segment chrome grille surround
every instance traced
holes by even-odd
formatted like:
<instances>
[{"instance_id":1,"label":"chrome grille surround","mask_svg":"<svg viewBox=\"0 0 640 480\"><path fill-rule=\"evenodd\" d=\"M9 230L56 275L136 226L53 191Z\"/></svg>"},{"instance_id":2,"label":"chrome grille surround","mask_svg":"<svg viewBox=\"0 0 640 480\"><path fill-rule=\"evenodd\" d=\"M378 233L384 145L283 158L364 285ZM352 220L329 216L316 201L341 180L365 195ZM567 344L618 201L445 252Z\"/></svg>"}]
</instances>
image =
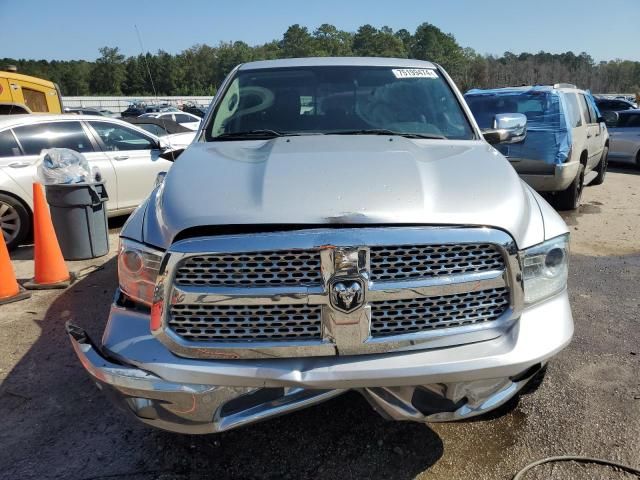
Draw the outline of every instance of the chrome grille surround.
<instances>
[{"instance_id":1,"label":"chrome grille surround","mask_svg":"<svg viewBox=\"0 0 640 480\"><path fill-rule=\"evenodd\" d=\"M370 228L332 228L195 238L176 242L166 254L156 288L154 303L163 305L160 328L153 331L153 335L178 355L195 358L270 358L370 354L424 348L436 348L493 339L506 333L522 310L523 295L518 251L511 237L502 231L486 228L408 227L376 227ZM258 252L274 252L283 256L293 252L319 252L319 282L305 284L301 282L256 285L236 284L195 284L181 281L185 275L178 272L194 258L249 258ZM471 251L489 246L479 268L450 274L388 279L374 276L375 254L391 248L411 252L417 248L426 251L427 246L451 249L460 245L469 246ZM483 296L482 292L494 289L501 291L502 295L494 308L481 310L482 315L476 319L440 316L441 326L430 328L424 319L410 318L419 328L393 323L399 321L390 314L397 300L409 305L434 301L435 297L466 299ZM329 290L337 281L346 278L362 278L364 303L347 314L333 306ZM226 306L236 313L230 316L221 315ZM301 316L281 314L287 310L305 313ZM314 319L303 325L295 322L306 322L305 314ZM241 314L255 309L260 315Z\"/></svg>"},{"instance_id":2,"label":"chrome grille surround","mask_svg":"<svg viewBox=\"0 0 640 480\"><path fill-rule=\"evenodd\" d=\"M243 253L231 253L186 257L178 265L175 278L176 285L236 286L243 287L317 285L321 285L320 254L318 250L287 250L283 251L267 251Z\"/></svg>"},{"instance_id":3,"label":"chrome grille surround","mask_svg":"<svg viewBox=\"0 0 640 480\"><path fill-rule=\"evenodd\" d=\"M503 255L497 247L491 244L473 244L435 245L410 245L376 246L371 248L371 278L372 282L383 281L398 281L410 279L494 270L503 270L505 266Z\"/></svg>"}]
</instances>

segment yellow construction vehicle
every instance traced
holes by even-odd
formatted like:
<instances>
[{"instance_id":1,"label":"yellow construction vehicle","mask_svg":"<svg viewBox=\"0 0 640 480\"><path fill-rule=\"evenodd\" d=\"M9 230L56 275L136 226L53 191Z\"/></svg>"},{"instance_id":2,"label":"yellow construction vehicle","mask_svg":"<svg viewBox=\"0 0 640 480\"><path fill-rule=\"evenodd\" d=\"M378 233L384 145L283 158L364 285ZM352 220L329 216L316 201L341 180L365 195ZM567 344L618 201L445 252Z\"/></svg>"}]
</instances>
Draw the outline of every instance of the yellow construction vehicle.
<instances>
[{"instance_id":1,"label":"yellow construction vehicle","mask_svg":"<svg viewBox=\"0 0 640 480\"><path fill-rule=\"evenodd\" d=\"M0 114L19 113L62 113L62 99L58 85L50 81L17 73L16 74L15 67L10 67L5 71L0 71Z\"/></svg>"}]
</instances>

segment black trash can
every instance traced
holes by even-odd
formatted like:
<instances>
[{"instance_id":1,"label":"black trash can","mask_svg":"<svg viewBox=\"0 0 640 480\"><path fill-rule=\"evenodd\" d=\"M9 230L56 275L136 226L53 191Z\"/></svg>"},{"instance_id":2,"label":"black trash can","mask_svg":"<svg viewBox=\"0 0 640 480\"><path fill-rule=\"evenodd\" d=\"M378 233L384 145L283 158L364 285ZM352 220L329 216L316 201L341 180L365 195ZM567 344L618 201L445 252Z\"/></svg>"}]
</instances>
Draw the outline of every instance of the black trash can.
<instances>
[{"instance_id":1,"label":"black trash can","mask_svg":"<svg viewBox=\"0 0 640 480\"><path fill-rule=\"evenodd\" d=\"M98 183L57 184L45 186L46 196L50 209L53 223L63 256L65 260L81 260L100 257L106 255L109 250L108 228L106 208L105 204L108 198L104 182Z\"/></svg>"}]
</instances>

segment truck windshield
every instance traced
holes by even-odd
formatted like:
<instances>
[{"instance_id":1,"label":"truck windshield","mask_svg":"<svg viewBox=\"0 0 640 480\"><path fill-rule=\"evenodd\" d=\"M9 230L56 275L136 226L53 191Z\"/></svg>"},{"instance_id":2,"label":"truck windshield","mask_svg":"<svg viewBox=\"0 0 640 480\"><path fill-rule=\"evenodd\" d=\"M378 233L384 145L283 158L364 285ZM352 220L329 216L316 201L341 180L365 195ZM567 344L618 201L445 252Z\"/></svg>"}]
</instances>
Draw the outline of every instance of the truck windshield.
<instances>
[{"instance_id":1,"label":"truck windshield","mask_svg":"<svg viewBox=\"0 0 640 480\"><path fill-rule=\"evenodd\" d=\"M474 133L460 103L446 81L437 70L424 68L360 67L350 66L331 67L324 66L291 68L244 70L238 71L226 90L205 130L207 141L253 138L287 135L324 134L395 134L421 138L474 139Z\"/></svg>"}]
</instances>

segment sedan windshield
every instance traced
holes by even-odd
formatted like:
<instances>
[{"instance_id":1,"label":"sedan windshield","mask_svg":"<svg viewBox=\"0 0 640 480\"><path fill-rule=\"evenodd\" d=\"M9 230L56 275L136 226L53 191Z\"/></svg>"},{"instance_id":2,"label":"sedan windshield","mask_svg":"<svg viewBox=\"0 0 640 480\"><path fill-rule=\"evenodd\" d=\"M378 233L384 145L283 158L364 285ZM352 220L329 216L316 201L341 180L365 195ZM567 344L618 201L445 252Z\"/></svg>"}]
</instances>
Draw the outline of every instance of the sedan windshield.
<instances>
[{"instance_id":1,"label":"sedan windshield","mask_svg":"<svg viewBox=\"0 0 640 480\"><path fill-rule=\"evenodd\" d=\"M276 136L317 134L372 135L403 135L413 138L427 138L474 139L474 134L469 122L452 90L436 69L420 68L409 69L386 67L323 67L240 70L231 81L205 130L207 141L271 138Z\"/></svg>"}]
</instances>

